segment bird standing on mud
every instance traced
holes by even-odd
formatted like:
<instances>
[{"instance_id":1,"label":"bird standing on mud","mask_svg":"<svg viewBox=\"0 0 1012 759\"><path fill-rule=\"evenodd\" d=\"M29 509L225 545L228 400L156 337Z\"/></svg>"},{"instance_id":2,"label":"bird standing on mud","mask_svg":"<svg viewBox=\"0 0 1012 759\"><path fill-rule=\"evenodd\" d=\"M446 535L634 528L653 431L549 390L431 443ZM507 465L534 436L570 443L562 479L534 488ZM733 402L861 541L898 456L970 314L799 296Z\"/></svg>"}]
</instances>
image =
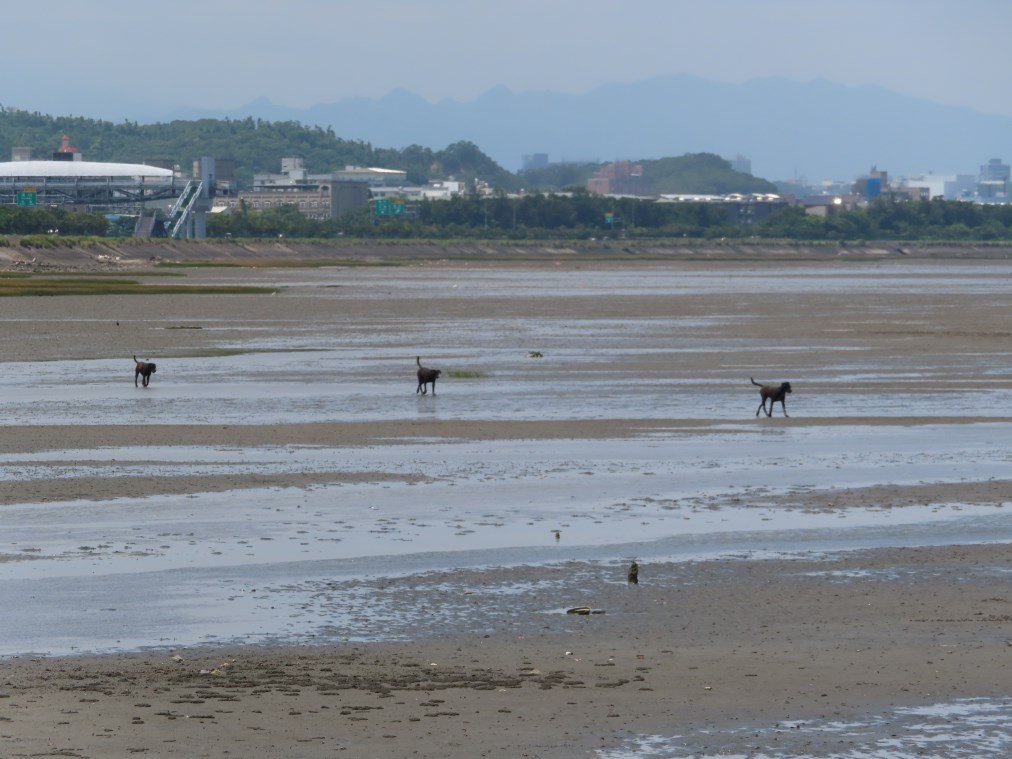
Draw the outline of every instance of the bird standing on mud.
<instances>
[{"instance_id":1,"label":"bird standing on mud","mask_svg":"<svg viewBox=\"0 0 1012 759\"><path fill-rule=\"evenodd\" d=\"M639 569L636 561L633 561L630 566L627 573L627 582L630 584L638 584L638 573Z\"/></svg>"}]
</instances>

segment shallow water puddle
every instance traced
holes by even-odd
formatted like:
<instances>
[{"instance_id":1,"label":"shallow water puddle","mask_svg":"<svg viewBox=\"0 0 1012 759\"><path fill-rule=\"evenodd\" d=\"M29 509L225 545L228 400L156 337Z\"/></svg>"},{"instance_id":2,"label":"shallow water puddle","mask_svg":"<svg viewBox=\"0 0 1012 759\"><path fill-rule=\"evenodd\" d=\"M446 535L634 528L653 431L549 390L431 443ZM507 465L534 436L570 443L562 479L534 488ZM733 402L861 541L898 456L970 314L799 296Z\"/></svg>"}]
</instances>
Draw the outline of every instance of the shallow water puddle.
<instances>
[{"instance_id":1,"label":"shallow water puddle","mask_svg":"<svg viewBox=\"0 0 1012 759\"><path fill-rule=\"evenodd\" d=\"M726 488L726 482L746 479L754 487L857 487L887 482L893 485L943 481L1002 479L1012 477L1012 455L1005 444L1012 432L1010 424L972 424L905 427L883 426L786 427L751 428L745 425L714 425L708 434L667 432L629 439L459 442L436 440L418 444L408 437L394 444L343 448L308 446L227 447L219 446L151 446L0 454L0 481L80 476L185 475L231 471L237 474L334 471L338 473L377 472L465 482L509 479L513 487L522 479L533 480L540 493L556 475L578 472L607 479L620 474L677 476L676 487L649 486L684 493ZM585 489L568 480L564 485L581 497L582 491L599 492L600 481ZM624 492L631 497L647 488L640 486Z\"/></svg>"},{"instance_id":2,"label":"shallow water puddle","mask_svg":"<svg viewBox=\"0 0 1012 759\"><path fill-rule=\"evenodd\" d=\"M0 457L0 482L77 478L224 476L326 474L356 478L354 482L114 499L93 498L0 506L5 528L0 544L0 576L29 576L52 572L125 572L182 567L348 558L358 556L538 547L553 539L552 530L560 530L560 544L569 547L655 542L666 537L799 530L829 531L941 522L993 512L993 507L935 504L888 509L776 508L769 502L787 491L830 496L834 488L948 482L1012 479L1012 459L998 443L1004 425L970 425L946 428L925 452L925 429L842 427L771 432L757 448L753 439L730 430L709 436L611 440L521 441L390 445L347 449L291 446L257 448L187 447L110 448Z\"/></svg>"},{"instance_id":3,"label":"shallow water puddle","mask_svg":"<svg viewBox=\"0 0 1012 759\"><path fill-rule=\"evenodd\" d=\"M987 699L975 698L917 707L900 707L884 713L846 722L815 720L781 723L774 726L699 730L668 736L633 736L618 748L597 751L599 759L679 759L690 756L698 759L734 758L741 759L785 759L797 757L819 757L823 759L954 759L958 757L1007 757L1012 754L1012 698Z\"/></svg>"},{"instance_id":4,"label":"shallow water puddle","mask_svg":"<svg viewBox=\"0 0 1012 759\"><path fill-rule=\"evenodd\" d=\"M390 523L375 519L372 530L349 521L324 530L340 542L319 542L291 513L264 511L241 515L249 529L243 532L215 525L199 509L173 524L153 524L157 534L131 532L127 539L81 546L69 555L43 558L33 554L23 560L0 563L0 605L7 609L0 654L98 652L201 643L327 642L411 639L447 631L484 629L489 621L516 613L518 604L539 604L532 612L546 609L532 586L480 581L481 596L470 597L470 586L458 571L582 561L585 568L629 556L656 561L684 561L711 558L758 558L859 547L984 542L1012 538L1012 520L998 508L979 508L928 514L915 508L892 513L919 522L752 532L686 533L646 543L579 545L556 540L544 522L518 525L526 544L508 531L505 549L493 526L464 536L438 527L426 539L426 528L409 521L385 534L381 527ZM404 614L424 597L425 614ZM578 582L579 565L569 567L567 582ZM417 528L419 537L406 544L400 538ZM158 549L144 550L153 541L168 541ZM444 578L427 584L427 573ZM546 591L551 584L537 583L537 590ZM412 578L411 583L388 581L397 578ZM461 542L447 549L447 539ZM622 532L613 528L612 541Z\"/></svg>"},{"instance_id":5,"label":"shallow water puddle","mask_svg":"<svg viewBox=\"0 0 1012 759\"><path fill-rule=\"evenodd\" d=\"M216 640L293 640L323 634L368 638L376 628L360 609L361 624L317 591L326 581L404 576L448 568L533 565L571 560L591 562L634 556L659 561L745 554L753 556L862 547L1012 540L1012 515L998 505L943 504L837 510L773 508L769 499L790 490L813 493L863 485L1012 479L1012 463L1003 444L1008 426L983 424L920 428L856 427L773 429L758 436L733 425L704 436L674 434L634 439L416 443L347 448L281 446L258 448L208 447L114 448L2 456L0 476L8 481L79 477L228 475L322 472L361 476L362 481L294 488L252 488L213 493L19 504L0 507L4 528L0 546L0 602L9 610L2 652L101 650ZM369 480L371 471L399 476L409 481ZM385 629L411 634L387 620Z\"/></svg>"},{"instance_id":6,"label":"shallow water puddle","mask_svg":"<svg viewBox=\"0 0 1012 759\"><path fill-rule=\"evenodd\" d=\"M918 375L886 355L856 363L848 355L859 349L852 345L754 346L743 340L696 336L661 338L649 333L650 324L580 324L575 333L595 335L581 341L560 332L558 324L537 322L541 326L453 325L448 330L458 336L472 335L472 343L426 359L444 370L437 397L415 395L414 359L374 344L336 347L324 344L309 352L299 341L289 352L256 344L239 346L244 355L218 358L163 358L149 388L133 388L131 361L69 360L65 374L76 378L71 384L52 372L51 362L0 362L0 412L9 425L93 424L256 424L433 419L447 420L648 419L663 418L753 420L757 396L747 377L779 362L776 355L809 352L812 358L802 377L796 375L788 412L799 418L831 414L835 417L1005 415L1012 393L1001 381L1008 365L1008 355L939 356ZM712 354L713 367L702 382L695 370L676 370L683 354ZM639 371L634 364L642 358L660 366L671 364L671 371ZM523 360L530 345L547 351L545 360ZM993 376L997 386L960 379L971 374ZM518 328L526 336L513 349L499 347L505 338L515 341ZM853 384L877 383L876 392L853 392ZM479 376L455 379L451 371L475 372ZM681 334L674 322L664 333ZM752 369L723 368L753 363ZM626 336L610 337L610 328ZM554 337L541 339L541 330Z\"/></svg>"}]
</instances>

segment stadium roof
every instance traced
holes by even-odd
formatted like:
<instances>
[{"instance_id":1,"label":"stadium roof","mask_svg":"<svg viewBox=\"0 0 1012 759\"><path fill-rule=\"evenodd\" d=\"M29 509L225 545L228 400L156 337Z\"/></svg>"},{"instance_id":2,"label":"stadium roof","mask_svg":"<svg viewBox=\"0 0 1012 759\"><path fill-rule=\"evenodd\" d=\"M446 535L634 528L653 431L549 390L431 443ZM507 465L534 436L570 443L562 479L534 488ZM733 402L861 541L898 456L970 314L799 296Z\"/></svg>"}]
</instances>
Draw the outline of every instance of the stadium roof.
<instances>
[{"instance_id":1,"label":"stadium roof","mask_svg":"<svg viewBox=\"0 0 1012 759\"><path fill-rule=\"evenodd\" d=\"M113 163L86 161L33 161L0 162L0 178L94 178L129 177L169 178L173 176L172 170L138 164Z\"/></svg>"}]
</instances>

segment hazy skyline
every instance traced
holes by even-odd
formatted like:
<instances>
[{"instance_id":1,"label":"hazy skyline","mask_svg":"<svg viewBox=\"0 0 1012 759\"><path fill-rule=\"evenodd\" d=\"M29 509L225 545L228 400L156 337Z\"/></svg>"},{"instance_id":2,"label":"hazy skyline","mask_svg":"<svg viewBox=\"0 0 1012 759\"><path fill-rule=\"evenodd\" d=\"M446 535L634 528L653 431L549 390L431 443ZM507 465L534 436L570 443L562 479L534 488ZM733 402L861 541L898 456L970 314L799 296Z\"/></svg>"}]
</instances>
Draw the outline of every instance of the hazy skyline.
<instances>
[{"instance_id":1,"label":"hazy skyline","mask_svg":"<svg viewBox=\"0 0 1012 759\"><path fill-rule=\"evenodd\" d=\"M878 85L903 94L1012 117L1012 101L1004 95L1012 54L1004 37L1012 25L1012 4L991 0L972 0L958 4L937 0L831 3L792 0L703 2L636 0L623 6L599 0L513 0L507 4L470 0L287 0L184 0L155 4L110 0L92 6L54 0L40 8L21 3L5 9L7 74L0 88L0 104L61 115L69 114L143 121L178 108L234 109L262 96L286 106L301 107L357 96L376 97L401 87L431 100L472 98L500 84L516 91L549 90L578 94L599 85L681 73L732 83L773 75L804 81L820 77L845 85Z\"/></svg>"}]
</instances>

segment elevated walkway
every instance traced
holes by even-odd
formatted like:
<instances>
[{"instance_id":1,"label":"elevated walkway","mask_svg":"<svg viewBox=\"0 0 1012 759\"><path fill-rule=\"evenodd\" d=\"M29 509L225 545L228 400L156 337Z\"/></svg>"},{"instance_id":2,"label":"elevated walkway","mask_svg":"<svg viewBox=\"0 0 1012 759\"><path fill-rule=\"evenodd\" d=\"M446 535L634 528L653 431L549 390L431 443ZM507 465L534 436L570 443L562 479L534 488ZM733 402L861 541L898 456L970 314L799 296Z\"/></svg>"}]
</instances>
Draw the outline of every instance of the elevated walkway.
<instances>
[{"instance_id":1,"label":"elevated walkway","mask_svg":"<svg viewBox=\"0 0 1012 759\"><path fill-rule=\"evenodd\" d=\"M201 214L206 210L200 202L204 194L203 182L199 180L192 180L187 183L179 197L171 207L165 223L168 231L168 236L174 239L188 239L198 236L195 231L194 226L197 214Z\"/></svg>"}]
</instances>

